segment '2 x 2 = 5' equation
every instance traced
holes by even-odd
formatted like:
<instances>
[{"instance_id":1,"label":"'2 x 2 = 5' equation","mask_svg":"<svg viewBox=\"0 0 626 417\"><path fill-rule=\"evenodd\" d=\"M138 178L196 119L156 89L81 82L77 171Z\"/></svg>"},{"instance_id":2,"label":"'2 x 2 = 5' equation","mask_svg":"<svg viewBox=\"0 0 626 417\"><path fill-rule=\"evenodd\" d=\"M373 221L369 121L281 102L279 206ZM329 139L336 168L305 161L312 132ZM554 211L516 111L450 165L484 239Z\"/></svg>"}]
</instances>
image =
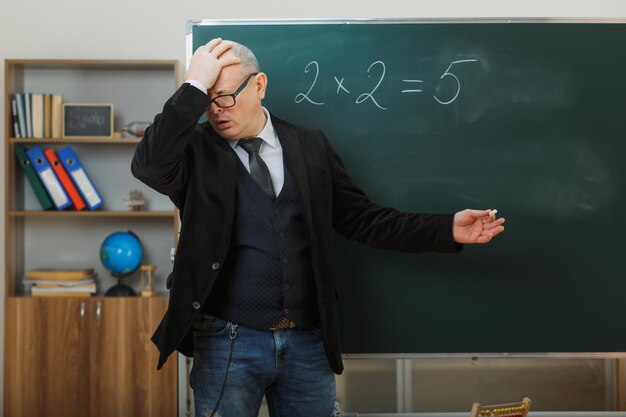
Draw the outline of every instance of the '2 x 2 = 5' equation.
<instances>
[{"instance_id":1,"label":"'2 x 2 = 5' equation","mask_svg":"<svg viewBox=\"0 0 626 417\"><path fill-rule=\"evenodd\" d=\"M453 67L462 64L477 63L478 59L464 59L451 62L445 72L440 76L440 80L450 76L456 83L456 90L451 97L441 97L436 94L432 96L437 102L443 105L448 105L454 102L461 92L461 82L455 73ZM384 80L386 72L386 66L384 62L379 60L372 63L367 70L368 77L371 77L370 72L375 67L380 67L382 71L377 83L370 92L360 94L355 101L356 104L361 104L369 100L377 107L383 110L388 110L377 101L374 95L376 91ZM313 69L315 70L315 76L313 81L306 93L298 93L295 98L295 102L298 104L304 101L319 106L326 104L323 102L317 101L312 98L319 75L319 65L317 61L311 61L305 67L304 72L307 73ZM402 94L415 93L422 93L423 80L408 80L402 80L406 85L407 89L400 90ZM344 84L344 78L339 79L335 75L334 77L337 87L336 94L352 94Z\"/></svg>"}]
</instances>

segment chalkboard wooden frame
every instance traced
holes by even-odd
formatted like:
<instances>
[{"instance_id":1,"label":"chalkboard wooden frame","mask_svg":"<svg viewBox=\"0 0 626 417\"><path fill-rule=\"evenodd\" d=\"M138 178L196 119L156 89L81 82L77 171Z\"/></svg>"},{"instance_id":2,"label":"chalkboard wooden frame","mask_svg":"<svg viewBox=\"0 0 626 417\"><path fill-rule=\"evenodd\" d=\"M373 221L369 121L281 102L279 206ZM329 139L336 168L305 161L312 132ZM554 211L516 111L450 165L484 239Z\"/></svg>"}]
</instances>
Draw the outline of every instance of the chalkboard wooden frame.
<instances>
[{"instance_id":1,"label":"chalkboard wooden frame","mask_svg":"<svg viewBox=\"0 0 626 417\"><path fill-rule=\"evenodd\" d=\"M62 128L62 138L68 138L87 137L94 138L111 139L114 135L114 106L110 103L63 103ZM94 125L90 122L87 126L81 127L69 127L67 118L74 110L83 110L87 108L90 108L97 112L96 116L101 116L105 118L104 122L99 124L101 127L94 131ZM104 127L104 132L101 128Z\"/></svg>"}]
</instances>

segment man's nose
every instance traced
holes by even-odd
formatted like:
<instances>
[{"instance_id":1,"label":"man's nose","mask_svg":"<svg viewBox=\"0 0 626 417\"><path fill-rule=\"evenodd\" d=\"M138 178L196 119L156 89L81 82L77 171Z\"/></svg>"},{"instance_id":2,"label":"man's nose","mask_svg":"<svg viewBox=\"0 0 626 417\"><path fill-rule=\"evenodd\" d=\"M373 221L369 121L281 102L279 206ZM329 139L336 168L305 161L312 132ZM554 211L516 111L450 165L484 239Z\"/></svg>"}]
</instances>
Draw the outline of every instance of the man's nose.
<instances>
[{"instance_id":1,"label":"man's nose","mask_svg":"<svg viewBox=\"0 0 626 417\"><path fill-rule=\"evenodd\" d=\"M212 102L208 110L212 113L216 114L220 114L224 112L224 109L218 106L217 105L215 102Z\"/></svg>"}]
</instances>

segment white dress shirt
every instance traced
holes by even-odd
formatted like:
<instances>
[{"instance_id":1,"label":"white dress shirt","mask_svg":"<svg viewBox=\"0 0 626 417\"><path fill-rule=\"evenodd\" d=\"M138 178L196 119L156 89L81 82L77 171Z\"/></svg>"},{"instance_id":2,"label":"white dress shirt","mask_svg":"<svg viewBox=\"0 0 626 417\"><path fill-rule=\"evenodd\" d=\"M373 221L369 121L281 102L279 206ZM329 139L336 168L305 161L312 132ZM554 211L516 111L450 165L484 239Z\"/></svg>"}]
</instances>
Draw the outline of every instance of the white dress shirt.
<instances>
[{"instance_id":1,"label":"white dress shirt","mask_svg":"<svg viewBox=\"0 0 626 417\"><path fill-rule=\"evenodd\" d=\"M278 198L284 184L284 175L283 154L282 147L273 126L268 110L262 106L266 119L265 127L255 136L262 139L263 142L259 151L259 155L268 167L275 193ZM250 172L249 161L249 155L242 147L238 146L238 140L228 140L229 143L241 161L248 172ZM201 82L194 80L185 81L207 94L207 90Z\"/></svg>"}]
</instances>

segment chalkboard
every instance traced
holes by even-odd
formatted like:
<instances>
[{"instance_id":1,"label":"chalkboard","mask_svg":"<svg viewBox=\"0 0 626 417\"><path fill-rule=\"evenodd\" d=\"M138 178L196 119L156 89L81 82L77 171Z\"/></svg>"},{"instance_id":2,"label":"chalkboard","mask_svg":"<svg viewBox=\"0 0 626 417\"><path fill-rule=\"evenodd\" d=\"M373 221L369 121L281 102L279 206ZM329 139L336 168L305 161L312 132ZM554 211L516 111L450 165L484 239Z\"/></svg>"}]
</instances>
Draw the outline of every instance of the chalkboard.
<instances>
[{"instance_id":1,"label":"chalkboard","mask_svg":"<svg viewBox=\"0 0 626 417\"><path fill-rule=\"evenodd\" d=\"M113 137L113 104L64 103L63 108L63 137L96 137L109 138Z\"/></svg>"},{"instance_id":2,"label":"chalkboard","mask_svg":"<svg viewBox=\"0 0 626 417\"><path fill-rule=\"evenodd\" d=\"M505 233L487 246L466 246L461 254L407 254L371 249L338 237L334 246L341 319L342 345L345 353L435 353L626 352L626 175L626 25L617 23L473 22L430 23L418 22L196 22L190 25L191 50L218 36L243 43L254 50L269 80L266 105L271 112L294 123L323 129L355 180L376 203L414 212L454 212L466 208L496 208L507 220Z\"/></svg>"}]
</instances>

